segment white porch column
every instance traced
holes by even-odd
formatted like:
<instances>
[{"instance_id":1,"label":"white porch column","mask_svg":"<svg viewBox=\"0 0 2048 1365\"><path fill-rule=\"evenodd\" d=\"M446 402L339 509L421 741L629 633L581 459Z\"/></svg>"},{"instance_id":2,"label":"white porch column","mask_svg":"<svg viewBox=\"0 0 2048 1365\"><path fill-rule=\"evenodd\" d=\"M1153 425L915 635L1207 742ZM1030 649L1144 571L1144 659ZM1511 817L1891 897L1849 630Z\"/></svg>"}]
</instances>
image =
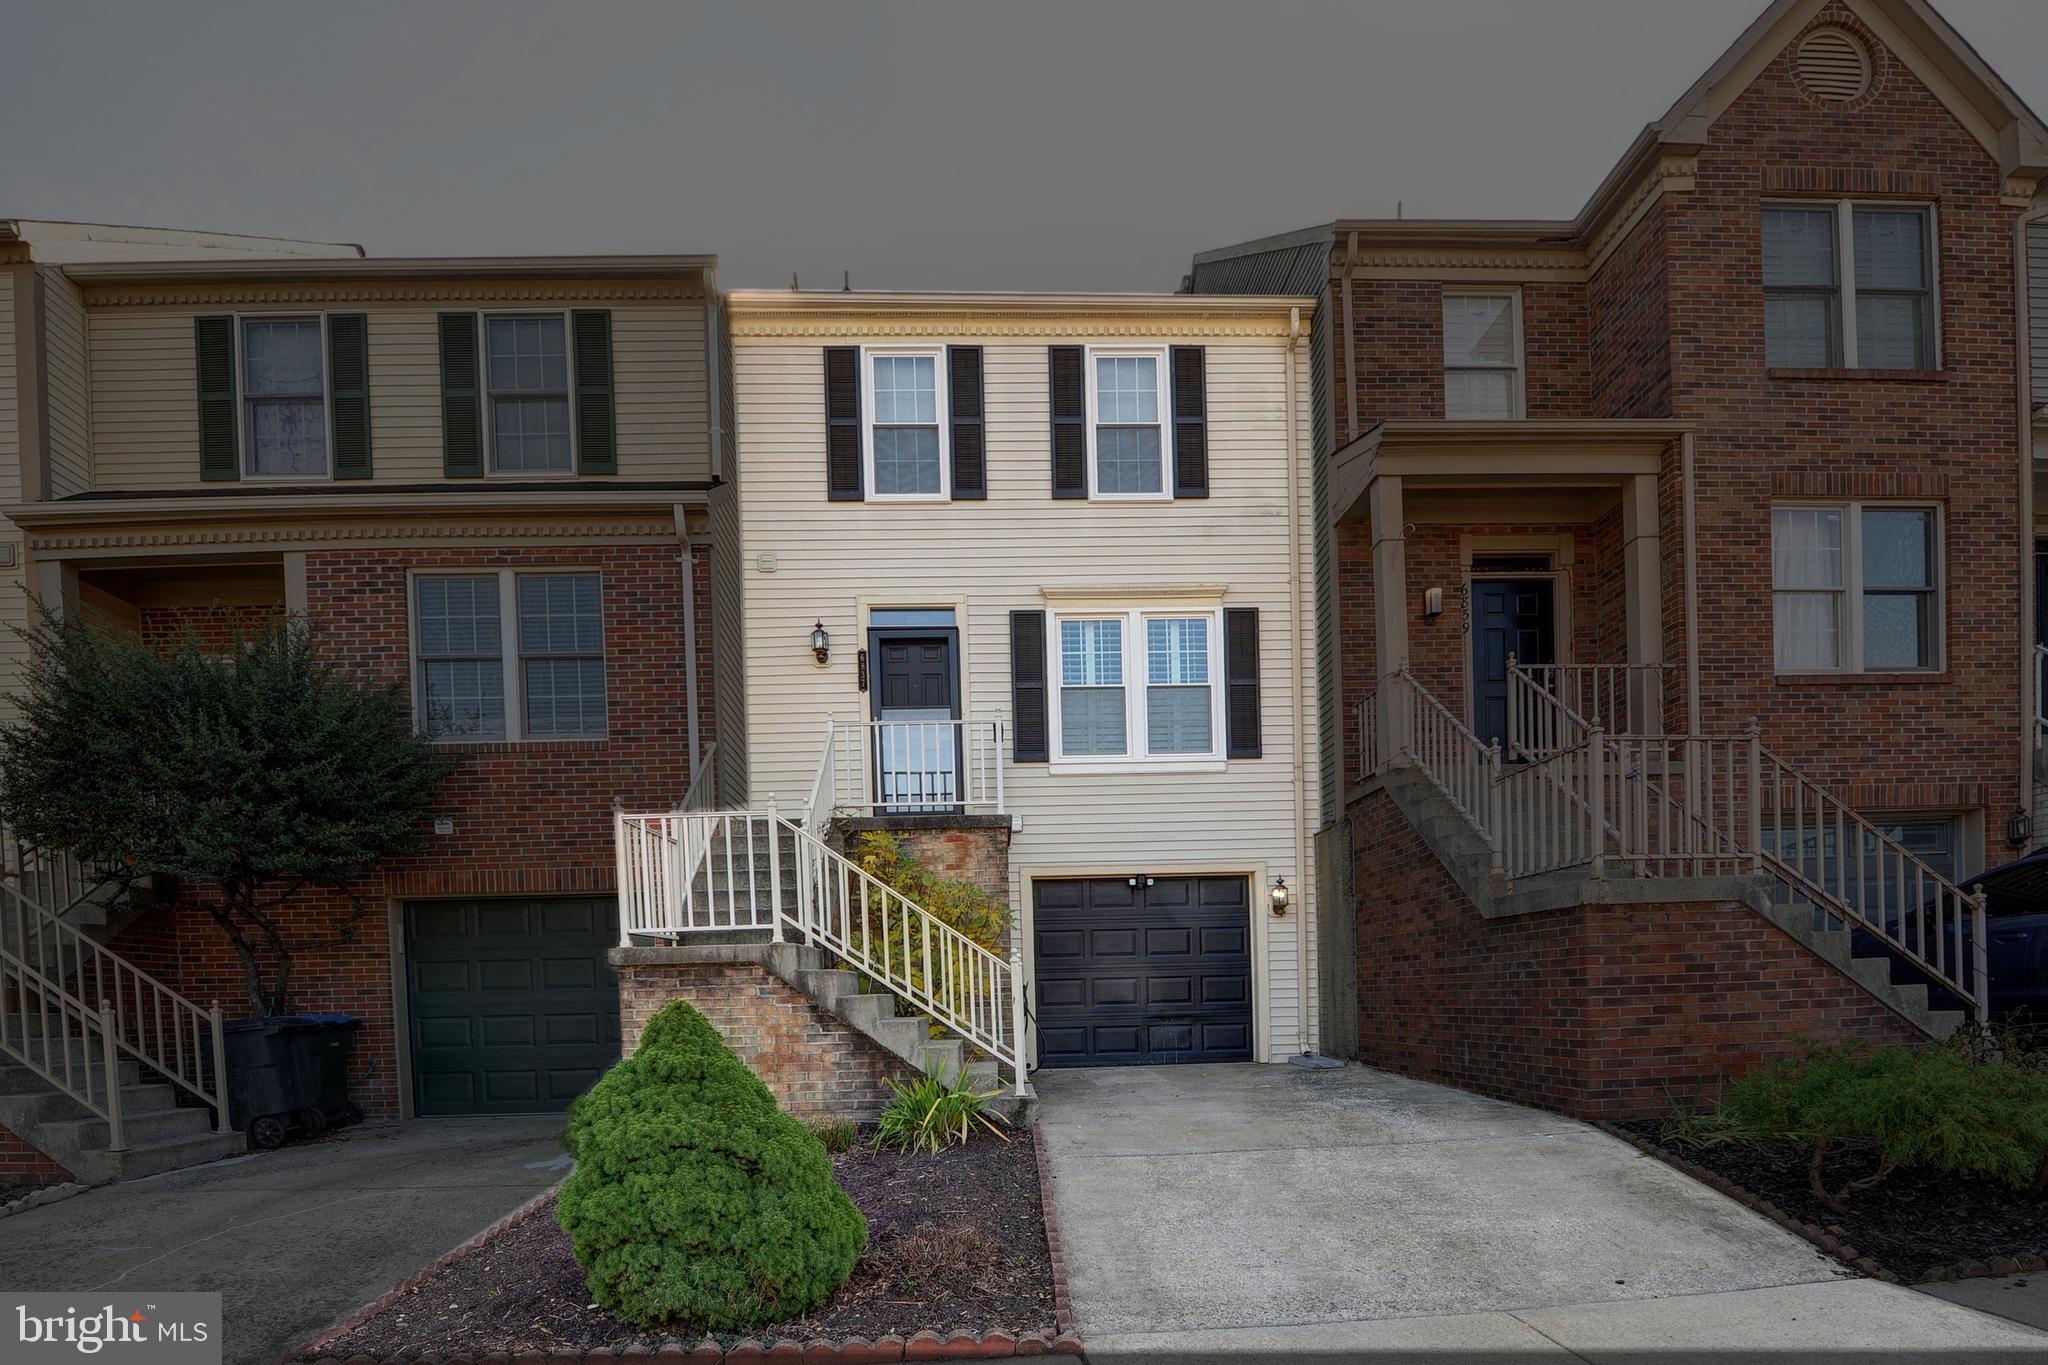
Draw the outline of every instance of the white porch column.
<instances>
[{"instance_id":1,"label":"white porch column","mask_svg":"<svg viewBox=\"0 0 2048 1365\"><path fill-rule=\"evenodd\" d=\"M1623 490L1623 547L1626 599L1627 662L1631 665L1643 666L1663 664L1662 568L1658 500L1658 475L1639 474L1628 477ZM1662 706L1663 690L1645 669L1642 674L1632 673L1629 699L1631 728L1662 727L1662 714L1649 714Z\"/></svg>"},{"instance_id":2,"label":"white porch column","mask_svg":"<svg viewBox=\"0 0 2048 1365\"><path fill-rule=\"evenodd\" d=\"M77 611L79 602L79 585L77 567L73 562L58 560L45 560L35 563L34 592L40 604L59 620L67 619Z\"/></svg>"},{"instance_id":3,"label":"white porch column","mask_svg":"<svg viewBox=\"0 0 2048 1365\"><path fill-rule=\"evenodd\" d=\"M1402 478L1384 474L1374 479L1368 489L1373 557L1373 595L1375 622L1375 688L1382 692L1378 714L1379 750L1384 759L1398 752L1408 737L1405 732L1406 712L1384 688L1385 681L1408 662L1408 608L1405 557L1405 528Z\"/></svg>"}]
</instances>

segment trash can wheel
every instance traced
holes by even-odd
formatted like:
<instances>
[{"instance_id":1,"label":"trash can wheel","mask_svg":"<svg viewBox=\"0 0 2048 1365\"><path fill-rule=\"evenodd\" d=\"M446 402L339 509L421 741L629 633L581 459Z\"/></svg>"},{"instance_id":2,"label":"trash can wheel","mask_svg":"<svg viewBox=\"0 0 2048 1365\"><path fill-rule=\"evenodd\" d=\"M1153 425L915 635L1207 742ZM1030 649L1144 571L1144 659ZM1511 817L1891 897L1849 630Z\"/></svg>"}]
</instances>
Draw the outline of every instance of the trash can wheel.
<instances>
[{"instance_id":1,"label":"trash can wheel","mask_svg":"<svg viewBox=\"0 0 2048 1365\"><path fill-rule=\"evenodd\" d=\"M290 1119L288 1115L274 1114L259 1117L250 1124L248 1134L250 1144L260 1150L272 1150L284 1144L290 1133Z\"/></svg>"}]
</instances>

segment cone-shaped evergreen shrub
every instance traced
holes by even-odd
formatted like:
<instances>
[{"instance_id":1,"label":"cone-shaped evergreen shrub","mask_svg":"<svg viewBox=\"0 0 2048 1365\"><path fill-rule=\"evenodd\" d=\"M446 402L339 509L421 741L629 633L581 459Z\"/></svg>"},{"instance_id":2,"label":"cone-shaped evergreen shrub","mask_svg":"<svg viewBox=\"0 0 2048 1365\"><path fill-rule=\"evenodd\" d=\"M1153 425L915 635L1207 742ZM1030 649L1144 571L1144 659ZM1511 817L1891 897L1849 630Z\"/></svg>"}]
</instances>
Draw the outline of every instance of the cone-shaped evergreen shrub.
<instances>
[{"instance_id":1,"label":"cone-shaped evergreen shrub","mask_svg":"<svg viewBox=\"0 0 2048 1365\"><path fill-rule=\"evenodd\" d=\"M829 1155L813 1132L780 1111L771 1093L694 1007L677 1000L653 1016L634 1055L617 1065L571 1108L565 1143L578 1165L558 1198L557 1216L584 1268L593 1299L623 1321L646 1327L676 1321L712 1331L742 1330L783 1320L816 1308L848 1278L868 1238L864 1216L834 1181Z\"/></svg>"}]
</instances>

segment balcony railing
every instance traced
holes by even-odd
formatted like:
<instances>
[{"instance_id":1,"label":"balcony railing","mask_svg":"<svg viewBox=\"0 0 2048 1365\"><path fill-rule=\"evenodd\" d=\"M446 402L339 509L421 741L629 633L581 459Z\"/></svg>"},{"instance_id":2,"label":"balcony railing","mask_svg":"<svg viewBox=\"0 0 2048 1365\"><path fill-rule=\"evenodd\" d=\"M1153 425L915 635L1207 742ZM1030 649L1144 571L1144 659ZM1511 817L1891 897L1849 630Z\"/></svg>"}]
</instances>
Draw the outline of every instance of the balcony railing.
<instances>
[{"instance_id":1,"label":"balcony railing","mask_svg":"<svg viewBox=\"0 0 2048 1365\"><path fill-rule=\"evenodd\" d=\"M1007 814L1005 783L1006 720L1000 712L990 720L831 720L827 735L833 806L865 814Z\"/></svg>"},{"instance_id":2,"label":"balcony railing","mask_svg":"<svg viewBox=\"0 0 2048 1365\"><path fill-rule=\"evenodd\" d=\"M1514 758L1539 757L1556 751L1596 724L1613 734L1650 735L1664 734L1665 696L1664 665L1519 663L1512 654L1508 658L1507 754Z\"/></svg>"}]
</instances>

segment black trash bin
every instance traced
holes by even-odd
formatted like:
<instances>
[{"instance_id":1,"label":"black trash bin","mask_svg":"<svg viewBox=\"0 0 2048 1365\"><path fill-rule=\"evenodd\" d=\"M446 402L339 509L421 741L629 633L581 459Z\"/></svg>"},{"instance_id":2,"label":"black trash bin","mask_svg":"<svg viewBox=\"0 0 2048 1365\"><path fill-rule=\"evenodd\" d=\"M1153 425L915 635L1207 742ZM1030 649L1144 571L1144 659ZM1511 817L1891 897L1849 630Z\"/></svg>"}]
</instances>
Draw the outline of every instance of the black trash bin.
<instances>
[{"instance_id":1,"label":"black trash bin","mask_svg":"<svg viewBox=\"0 0 2048 1365\"><path fill-rule=\"evenodd\" d=\"M306 1070L309 1088L305 1107L317 1112L330 1125L361 1117L348 1096L348 1076L354 1036L362 1020L348 1014L301 1014L290 1017L300 1026L293 1036L302 1065Z\"/></svg>"},{"instance_id":2,"label":"black trash bin","mask_svg":"<svg viewBox=\"0 0 2048 1365\"><path fill-rule=\"evenodd\" d=\"M294 1135L315 1136L331 1125L359 1117L347 1098L348 1060L359 1019L345 1015L282 1015L230 1022L224 1026L230 1121L259 1149L275 1148Z\"/></svg>"}]
</instances>

